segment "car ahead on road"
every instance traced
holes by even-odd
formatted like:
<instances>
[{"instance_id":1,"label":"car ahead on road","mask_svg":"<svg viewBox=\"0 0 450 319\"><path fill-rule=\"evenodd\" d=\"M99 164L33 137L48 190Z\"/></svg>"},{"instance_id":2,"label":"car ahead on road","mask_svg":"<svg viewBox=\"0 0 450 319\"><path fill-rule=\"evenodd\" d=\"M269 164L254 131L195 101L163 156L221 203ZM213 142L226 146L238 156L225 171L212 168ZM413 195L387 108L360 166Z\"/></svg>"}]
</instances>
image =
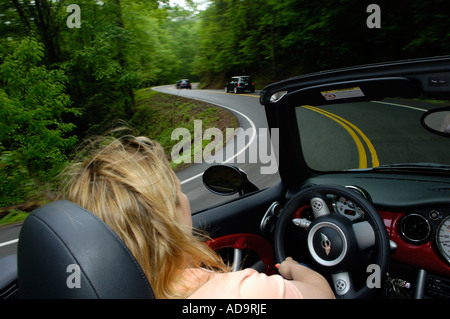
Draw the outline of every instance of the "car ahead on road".
<instances>
[{"instance_id":1,"label":"car ahead on road","mask_svg":"<svg viewBox=\"0 0 450 319\"><path fill-rule=\"evenodd\" d=\"M188 89L192 89L192 87L189 79L183 79L176 82L176 88L179 89L185 88Z\"/></svg>"},{"instance_id":2,"label":"car ahead on road","mask_svg":"<svg viewBox=\"0 0 450 319\"><path fill-rule=\"evenodd\" d=\"M447 130L450 123L450 105L439 102L450 98L450 57L402 61L342 69L301 76L272 84L261 90L260 103L264 106L278 162L279 183L264 189L257 189L258 176L248 176L239 168L227 165L211 165L203 174L204 185L213 192L224 195L237 194L228 201L193 214L193 225L208 232L213 240L207 243L220 252L236 268L253 267L270 275L276 273L275 264L290 256L323 274L328 280L337 298L450 298L450 134ZM151 289L124 245L101 223L88 212L68 202L55 202L39 208L27 218L20 234L17 259L10 260L8 268L14 270L14 260L18 262L18 272L0 272L3 296L14 294L19 297L152 298ZM81 277L80 289L71 289L64 283L77 268Z\"/></svg>"},{"instance_id":3,"label":"car ahead on road","mask_svg":"<svg viewBox=\"0 0 450 319\"><path fill-rule=\"evenodd\" d=\"M225 92L227 93L232 91L233 93L237 94L241 92L248 91L252 93L255 91L255 86L253 81L251 77L249 76L233 76L230 80L225 86Z\"/></svg>"}]
</instances>

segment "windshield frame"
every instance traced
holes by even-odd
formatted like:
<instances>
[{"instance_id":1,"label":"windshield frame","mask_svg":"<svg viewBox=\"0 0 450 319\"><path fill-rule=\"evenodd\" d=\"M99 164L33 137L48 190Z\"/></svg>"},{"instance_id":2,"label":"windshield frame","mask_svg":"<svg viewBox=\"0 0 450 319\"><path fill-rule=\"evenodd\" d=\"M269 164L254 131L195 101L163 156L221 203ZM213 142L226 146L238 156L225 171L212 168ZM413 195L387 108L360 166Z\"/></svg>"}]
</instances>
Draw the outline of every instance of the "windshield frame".
<instances>
[{"instance_id":1,"label":"windshield frame","mask_svg":"<svg viewBox=\"0 0 450 319\"><path fill-rule=\"evenodd\" d=\"M269 128L279 128L279 171L281 179L288 184L309 178L321 173L313 170L306 163L302 148L302 143L298 133L299 128L296 121L295 108L301 105L310 105L315 106L327 104L336 104L336 101L327 101L321 92L349 88L360 87L367 95L338 100L338 103L379 100L391 96L397 96L401 98L416 98L420 96L425 96L435 98L449 98L450 90L448 86L444 87L430 85L430 80L438 76L450 74L450 57L439 57L435 58L411 60L359 66L316 73L298 77L275 83L264 88L260 94L260 103L265 107ZM273 96L277 98L271 100Z\"/></svg>"}]
</instances>

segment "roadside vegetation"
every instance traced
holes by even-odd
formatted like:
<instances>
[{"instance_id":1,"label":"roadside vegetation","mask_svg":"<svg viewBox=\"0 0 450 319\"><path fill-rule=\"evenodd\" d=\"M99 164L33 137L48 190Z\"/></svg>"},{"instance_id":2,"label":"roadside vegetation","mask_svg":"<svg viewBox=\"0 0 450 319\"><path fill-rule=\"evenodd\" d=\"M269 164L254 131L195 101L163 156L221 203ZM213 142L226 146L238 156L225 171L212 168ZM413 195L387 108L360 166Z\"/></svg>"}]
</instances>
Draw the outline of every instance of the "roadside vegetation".
<instances>
[{"instance_id":1,"label":"roadside vegetation","mask_svg":"<svg viewBox=\"0 0 450 319\"><path fill-rule=\"evenodd\" d=\"M225 117L222 111L214 107L153 92L144 89L155 85L173 83L180 78L196 79L192 66L196 45L195 22L192 18L193 12L152 0L142 1L93 1L89 0L69 1L51 1L47 0L25 1L0 0L0 224L18 222L30 211L46 202L52 196L55 178L69 162L78 145L90 136L103 134L119 121L129 123L139 133L160 140L166 150L170 149L170 131L177 126L186 127L193 118L203 120L205 125L221 125ZM75 3L81 9L80 27L71 28L77 18L70 18L69 6Z\"/></svg>"},{"instance_id":2,"label":"roadside vegetation","mask_svg":"<svg viewBox=\"0 0 450 319\"><path fill-rule=\"evenodd\" d=\"M146 88L135 91L135 104L132 108L133 116L126 121L117 118L117 125L125 125L134 131L136 135L147 136L159 142L164 149L169 160L172 148L178 141L171 138L172 132L178 128L187 128L191 133L192 139L194 139L194 120L201 120L204 130L213 127L219 128L225 136L225 128L238 128L237 119L229 112L216 106L178 96L156 92L150 88ZM10 177L0 182L3 190L10 190L10 192L3 192L0 196L3 201L0 210L0 226L22 222L32 210L52 199L54 189L58 181L58 175L70 161L71 155L61 157L53 166L51 172L42 173L46 180L28 174L32 170L23 163L19 163L22 156L27 164L30 160L25 158L23 153L19 158L12 163L8 162L15 155L1 157L0 161L3 171L7 170ZM177 164L171 162L172 167L176 171L190 165L185 163ZM42 143L51 143L51 138L43 138ZM209 141L204 142L202 150ZM44 145L42 154L46 154ZM31 161L40 161L35 158ZM14 155L14 150L9 152Z\"/></svg>"},{"instance_id":3,"label":"roadside vegetation","mask_svg":"<svg viewBox=\"0 0 450 319\"><path fill-rule=\"evenodd\" d=\"M136 103L133 117L130 121L131 127L137 130L140 135L147 136L161 143L169 159L173 147L180 141L176 139L172 139L172 132L178 128L185 128L191 132L191 140L194 140L194 121L198 120L202 121L202 131L214 127L220 129L225 136L226 128L238 128L238 122L234 115L223 109L209 104L205 102L192 100L178 96L160 93L147 88L136 91ZM172 168L176 171L185 167L190 164L183 163L177 164L171 161ZM202 150L211 141L203 140ZM193 163L194 155L192 146L191 151L191 163Z\"/></svg>"},{"instance_id":4,"label":"roadside vegetation","mask_svg":"<svg viewBox=\"0 0 450 319\"><path fill-rule=\"evenodd\" d=\"M223 88L224 80L233 75L252 75L258 90L262 89L265 85L294 76L327 70L364 64L450 54L450 44L448 10L448 0L400 0L394 1L384 0L372 1L352 0L330 1L292 0L241 1L223 0L212 0L210 6L200 16L198 30L199 45L195 62L196 69L202 76L201 87ZM379 26L374 28L368 26L377 17L368 11L368 6L374 3L379 6Z\"/></svg>"}]
</instances>

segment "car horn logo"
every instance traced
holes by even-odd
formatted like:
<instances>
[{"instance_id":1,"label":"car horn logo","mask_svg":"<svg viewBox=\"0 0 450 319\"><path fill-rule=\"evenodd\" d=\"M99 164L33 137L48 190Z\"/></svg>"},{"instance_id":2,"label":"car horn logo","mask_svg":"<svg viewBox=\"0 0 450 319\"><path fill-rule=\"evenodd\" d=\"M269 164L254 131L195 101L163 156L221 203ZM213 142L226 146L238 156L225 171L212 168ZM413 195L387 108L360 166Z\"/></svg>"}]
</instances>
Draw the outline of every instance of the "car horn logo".
<instances>
[{"instance_id":1,"label":"car horn logo","mask_svg":"<svg viewBox=\"0 0 450 319\"><path fill-rule=\"evenodd\" d=\"M331 250L331 243L327 236L322 233L321 234L321 239L322 237L321 245L323 249L324 249L327 256L328 256Z\"/></svg>"}]
</instances>

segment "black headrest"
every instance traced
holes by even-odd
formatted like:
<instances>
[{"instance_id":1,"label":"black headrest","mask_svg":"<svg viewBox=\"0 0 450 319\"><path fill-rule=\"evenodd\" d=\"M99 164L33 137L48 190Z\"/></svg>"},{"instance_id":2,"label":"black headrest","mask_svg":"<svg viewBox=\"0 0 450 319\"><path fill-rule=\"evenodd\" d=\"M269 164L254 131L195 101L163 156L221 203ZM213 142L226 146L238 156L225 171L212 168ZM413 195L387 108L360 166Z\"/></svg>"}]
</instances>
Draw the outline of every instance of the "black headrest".
<instances>
[{"instance_id":1,"label":"black headrest","mask_svg":"<svg viewBox=\"0 0 450 319\"><path fill-rule=\"evenodd\" d=\"M20 233L18 247L18 281L20 298L126 298L154 298L153 290L137 261L123 242L108 226L95 215L83 208L69 201L58 201L43 206L37 209L28 216L23 225Z\"/></svg>"}]
</instances>

